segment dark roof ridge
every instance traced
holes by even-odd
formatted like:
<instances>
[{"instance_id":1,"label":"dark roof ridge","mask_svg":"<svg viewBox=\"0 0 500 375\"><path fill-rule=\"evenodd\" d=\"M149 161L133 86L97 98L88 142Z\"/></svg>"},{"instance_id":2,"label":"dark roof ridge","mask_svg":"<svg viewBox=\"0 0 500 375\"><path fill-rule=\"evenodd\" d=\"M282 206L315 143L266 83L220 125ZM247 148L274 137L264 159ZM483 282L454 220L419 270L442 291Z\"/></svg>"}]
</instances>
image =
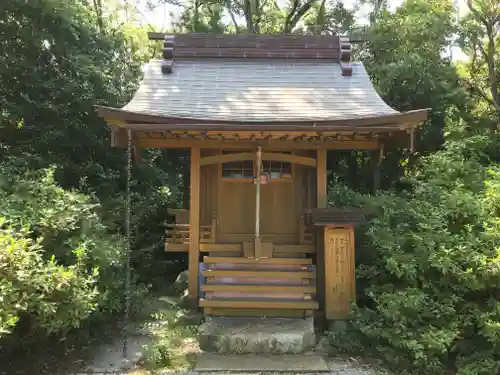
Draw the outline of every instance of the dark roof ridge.
<instances>
[{"instance_id":1,"label":"dark roof ridge","mask_svg":"<svg viewBox=\"0 0 500 375\"><path fill-rule=\"evenodd\" d=\"M276 59L326 59L338 61L341 59L341 48L349 44L349 38L332 35L276 35L254 34L225 34L203 33L176 34L164 33L150 33L147 34L150 40L172 40L174 47L174 59L190 57L195 58L231 58L235 57L253 59L257 58Z\"/></svg>"}]
</instances>

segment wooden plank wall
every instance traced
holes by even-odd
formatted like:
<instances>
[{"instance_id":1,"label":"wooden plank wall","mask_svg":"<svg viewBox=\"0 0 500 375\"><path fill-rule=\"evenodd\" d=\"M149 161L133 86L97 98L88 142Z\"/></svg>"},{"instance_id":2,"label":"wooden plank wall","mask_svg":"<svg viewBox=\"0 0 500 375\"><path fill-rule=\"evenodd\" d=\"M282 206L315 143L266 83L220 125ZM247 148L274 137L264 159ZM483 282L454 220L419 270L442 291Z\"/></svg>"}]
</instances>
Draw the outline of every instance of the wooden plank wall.
<instances>
[{"instance_id":1,"label":"wooden plank wall","mask_svg":"<svg viewBox=\"0 0 500 375\"><path fill-rule=\"evenodd\" d=\"M261 186L261 232L263 240L279 244L297 244L299 240L299 221L306 208L310 207L308 200L315 199L316 192L306 190L316 188L308 182L311 174L315 175L315 168L308 166L292 164L292 180L273 180L268 184ZM240 243L253 240L255 228L255 186L251 181L234 179L222 179L222 164L217 164L217 172L210 170L209 175L215 177L217 181L211 179L210 183L217 187L216 201L212 206L217 208L218 228L217 241L223 243ZM311 150L294 150L293 155L314 157L315 151Z\"/></svg>"}]
</instances>

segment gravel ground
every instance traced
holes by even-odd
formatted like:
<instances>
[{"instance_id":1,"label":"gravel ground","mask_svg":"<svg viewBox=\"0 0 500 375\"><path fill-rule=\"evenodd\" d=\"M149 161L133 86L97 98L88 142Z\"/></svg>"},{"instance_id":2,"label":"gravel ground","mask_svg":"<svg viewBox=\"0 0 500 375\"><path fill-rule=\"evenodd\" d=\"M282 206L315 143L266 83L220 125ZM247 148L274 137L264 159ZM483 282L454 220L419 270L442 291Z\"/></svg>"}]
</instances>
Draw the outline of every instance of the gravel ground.
<instances>
[{"instance_id":1,"label":"gravel ground","mask_svg":"<svg viewBox=\"0 0 500 375\"><path fill-rule=\"evenodd\" d=\"M140 348L151 339L146 336L136 336L129 341L129 352L130 360L125 362L122 358L122 341L118 340L114 343L104 346L99 350L94 360L86 364L85 369L81 372L69 374L67 375L103 375L107 374L120 375L148 375L149 373L143 370L135 368L135 364L140 356ZM390 375L387 371L376 368L368 364L363 363L353 358L348 359L344 358L328 358L323 355L330 371L328 372L301 372L300 375ZM285 375L289 374L285 372L253 372L249 373L239 372L207 372L185 371L159 370L151 375L251 375ZM319 344L315 351L318 354L325 354L323 345Z\"/></svg>"},{"instance_id":2,"label":"gravel ground","mask_svg":"<svg viewBox=\"0 0 500 375\"><path fill-rule=\"evenodd\" d=\"M329 359L328 361L329 372L323 372L313 373L303 372L299 375L389 375L389 373L385 371L375 369L368 365L359 364L356 360L334 359ZM251 375L287 375L287 373L281 372L272 373L268 372L264 372L258 373L254 372L250 373L234 372L206 372L184 371L161 370L152 374L153 375ZM110 374L117 375L145 375L149 373L136 369L126 370L117 370L107 369L107 372L96 371L98 372L84 372L72 374L70 375L106 375Z\"/></svg>"},{"instance_id":3,"label":"gravel ground","mask_svg":"<svg viewBox=\"0 0 500 375\"><path fill-rule=\"evenodd\" d=\"M300 375L390 375L385 371L377 370L370 366L360 364L355 360L348 360L336 358L337 359L329 359L328 361L329 372L310 373L306 372L301 372ZM246 373L236 372L198 372L190 371L182 373L171 371L161 371L154 375L249 375ZM284 372L271 373L265 372L257 373L253 372L248 374L257 375L288 375Z\"/></svg>"}]
</instances>

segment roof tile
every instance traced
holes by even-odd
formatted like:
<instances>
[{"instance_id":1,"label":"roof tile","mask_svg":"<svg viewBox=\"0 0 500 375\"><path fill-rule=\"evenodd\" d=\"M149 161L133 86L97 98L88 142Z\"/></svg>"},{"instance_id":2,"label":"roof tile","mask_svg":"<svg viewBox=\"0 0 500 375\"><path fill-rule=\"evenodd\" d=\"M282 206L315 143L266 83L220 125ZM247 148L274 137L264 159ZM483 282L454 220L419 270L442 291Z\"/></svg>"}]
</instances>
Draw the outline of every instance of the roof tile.
<instances>
[{"instance_id":1,"label":"roof tile","mask_svg":"<svg viewBox=\"0 0 500 375\"><path fill-rule=\"evenodd\" d=\"M338 120L397 114L398 112L388 106L376 92L365 69L361 63L352 63L353 72L352 76L342 76L339 64L326 61L298 60L269 60L206 59L177 61L172 74L166 75L161 74L161 60L153 60L145 66L145 76L134 98L123 109L127 111L150 115L176 117L185 117L204 120L265 121Z\"/></svg>"}]
</instances>

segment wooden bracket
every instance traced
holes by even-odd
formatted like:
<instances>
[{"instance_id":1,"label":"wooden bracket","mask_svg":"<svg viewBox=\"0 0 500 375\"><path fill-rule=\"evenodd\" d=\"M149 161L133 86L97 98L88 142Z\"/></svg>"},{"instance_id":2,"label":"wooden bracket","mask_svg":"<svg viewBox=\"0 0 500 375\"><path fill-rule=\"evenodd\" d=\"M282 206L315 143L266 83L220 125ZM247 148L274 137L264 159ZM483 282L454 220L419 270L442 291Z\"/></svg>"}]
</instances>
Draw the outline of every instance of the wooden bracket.
<instances>
[{"instance_id":1,"label":"wooden bracket","mask_svg":"<svg viewBox=\"0 0 500 375\"><path fill-rule=\"evenodd\" d=\"M164 39L163 52L163 58L164 60L161 65L161 70L163 74L172 74L174 65L175 45L175 36L171 35L165 35Z\"/></svg>"}]
</instances>

